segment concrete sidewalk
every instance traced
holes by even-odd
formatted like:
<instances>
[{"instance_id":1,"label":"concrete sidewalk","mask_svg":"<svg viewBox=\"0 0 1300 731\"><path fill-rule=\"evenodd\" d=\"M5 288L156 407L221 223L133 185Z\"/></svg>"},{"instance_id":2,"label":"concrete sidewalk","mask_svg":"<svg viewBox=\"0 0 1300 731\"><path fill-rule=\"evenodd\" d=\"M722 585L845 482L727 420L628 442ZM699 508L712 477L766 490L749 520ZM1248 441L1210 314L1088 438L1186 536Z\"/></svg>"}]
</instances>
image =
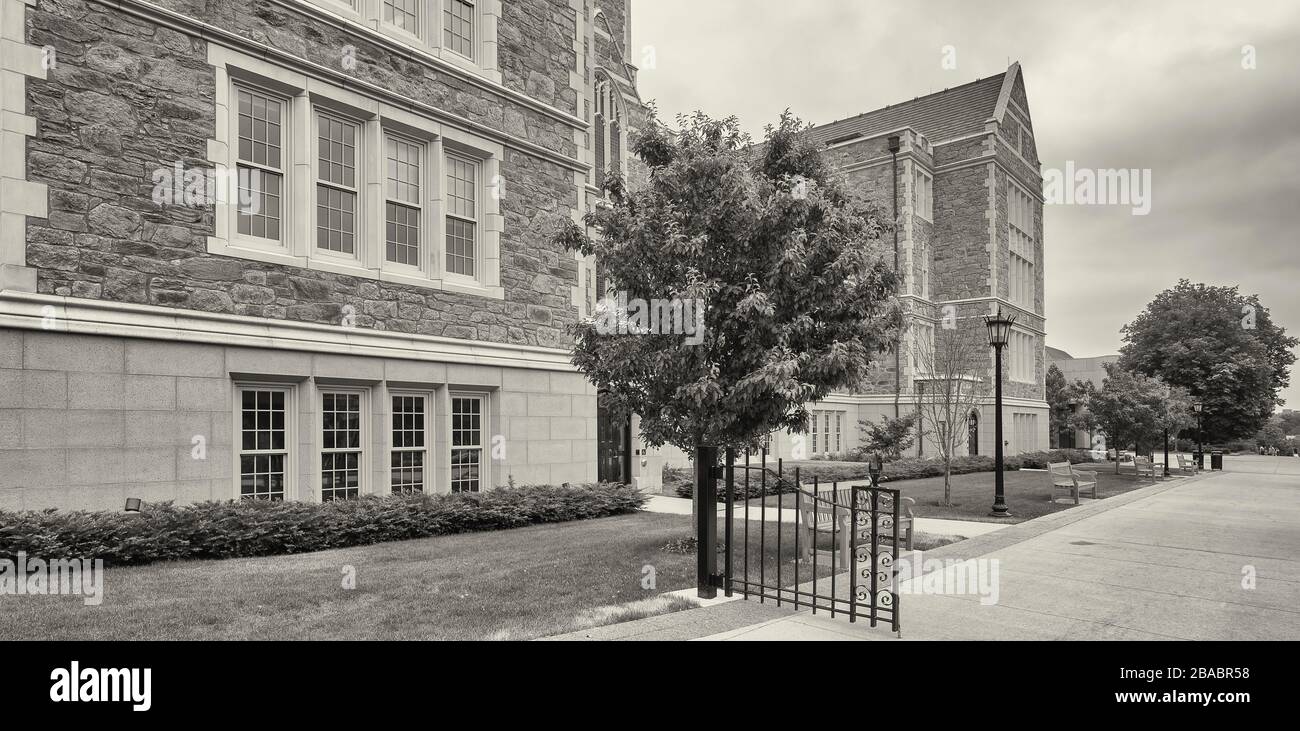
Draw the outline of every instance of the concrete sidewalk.
<instances>
[{"instance_id":1,"label":"concrete sidewalk","mask_svg":"<svg viewBox=\"0 0 1300 731\"><path fill-rule=\"evenodd\" d=\"M927 554L927 558L982 558L999 560L998 603L985 606L977 596L906 594L900 597L902 636L907 639L999 640L1166 639L1215 640L1300 639L1300 459L1238 458L1227 462L1228 472L1162 484L1020 524L998 534L953 545ZM820 613L798 612L701 638L715 640L754 640L895 639L884 627L874 630Z\"/></svg>"},{"instance_id":2,"label":"concrete sidewalk","mask_svg":"<svg viewBox=\"0 0 1300 731\"><path fill-rule=\"evenodd\" d=\"M1180 639L1205 640L1300 639L1300 459L1246 456L1224 460L1228 471L1158 483L1126 494L1085 504L925 553L925 559L998 559L998 603L984 606L976 595L903 594L899 603L903 639L1017 640ZM558 639L861 640L895 640L886 627L869 628L865 623L750 601L739 601L599 628Z\"/></svg>"}]
</instances>

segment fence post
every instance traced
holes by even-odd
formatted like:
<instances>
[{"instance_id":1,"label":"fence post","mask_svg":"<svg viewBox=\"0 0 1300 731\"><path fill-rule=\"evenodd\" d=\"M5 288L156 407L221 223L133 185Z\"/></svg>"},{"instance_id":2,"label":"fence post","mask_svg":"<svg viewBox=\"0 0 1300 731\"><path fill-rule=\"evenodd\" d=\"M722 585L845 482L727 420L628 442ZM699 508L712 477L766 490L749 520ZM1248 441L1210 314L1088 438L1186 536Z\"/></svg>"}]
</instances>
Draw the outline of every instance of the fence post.
<instances>
[{"instance_id":1,"label":"fence post","mask_svg":"<svg viewBox=\"0 0 1300 731\"><path fill-rule=\"evenodd\" d=\"M716 467L718 450L716 446L697 445L695 459L696 481L695 495L697 519L697 597L709 599L715 598L717 593L714 578L717 572L717 518Z\"/></svg>"}]
</instances>

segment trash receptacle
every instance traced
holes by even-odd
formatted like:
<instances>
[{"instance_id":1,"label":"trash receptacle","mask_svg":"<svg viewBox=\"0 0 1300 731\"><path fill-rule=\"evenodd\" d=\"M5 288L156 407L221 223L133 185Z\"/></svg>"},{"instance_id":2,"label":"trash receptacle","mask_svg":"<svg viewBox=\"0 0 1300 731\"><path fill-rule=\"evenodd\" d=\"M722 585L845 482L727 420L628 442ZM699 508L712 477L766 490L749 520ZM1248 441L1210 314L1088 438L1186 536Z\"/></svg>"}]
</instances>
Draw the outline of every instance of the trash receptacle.
<instances>
[{"instance_id":1,"label":"trash receptacle","mask_svg":"<svg viewBox=\"0 0 1300 731\"><path fill-rule=\"evenodd\" d=\"M1205 466L1204 463L1204 452L1197 450L1199 451L1194 451L1193 456L1194 461L1198 469L1203 470Z\"/></svg>"},{"instance_id":2,"label":"trash receptacle","mask_svg":"<svg viewBox=\"0 0 1300 731\"><path fill-rule=\"evenodd\" d=\"M1223 455L1222 451L1211 451L1211 470L1223 470Z\"/></svg>"}]
</instances>

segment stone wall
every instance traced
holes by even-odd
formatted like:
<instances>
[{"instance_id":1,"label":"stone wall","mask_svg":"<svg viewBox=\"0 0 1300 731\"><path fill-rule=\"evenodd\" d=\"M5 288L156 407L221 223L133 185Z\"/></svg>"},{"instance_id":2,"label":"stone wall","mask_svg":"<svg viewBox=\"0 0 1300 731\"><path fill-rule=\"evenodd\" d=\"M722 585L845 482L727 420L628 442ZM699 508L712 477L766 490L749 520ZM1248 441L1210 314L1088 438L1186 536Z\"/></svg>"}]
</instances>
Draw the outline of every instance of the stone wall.
<instances>
[{"instance_id":1,"label":"stone wall","mask_svg":"<svg viewBox=\"0 0 1300 731\"><path fill-rule=\"evenodd\" d=\"M39 292L61 295L338 325L350 304L357 327L562 348L568 341L567 326L576 320L570 289L576 281L577 266L571 255L550 245L547 234L578 205L572 171L552 161L508 148L500 168L509 194L502 199L501 273L504 301L207 254L205 238L213 233L213 209L155 204L150 197L153 170L182 161L186 167L207 168L207 139L215 135L214 72L206 62L205 41L90 0L45 0L28 10L28 43L55 47L58 60L45 81L33 79L28 85L27 112L37 118L38 132L28 145L29 179L49 184L49 218L28 218L28 265L37 269ZM308 11L249 0L219 3L165 0L166 7L321 64L334 64L343 45L357 46L357 76L568 156L576 152L571 126L388 50L364 36L312 18ZM562 0L504 3L499 59L505 85L572 113L577 103L567 75L573 64L574 11Z\"/></svg>"}]
</instances>

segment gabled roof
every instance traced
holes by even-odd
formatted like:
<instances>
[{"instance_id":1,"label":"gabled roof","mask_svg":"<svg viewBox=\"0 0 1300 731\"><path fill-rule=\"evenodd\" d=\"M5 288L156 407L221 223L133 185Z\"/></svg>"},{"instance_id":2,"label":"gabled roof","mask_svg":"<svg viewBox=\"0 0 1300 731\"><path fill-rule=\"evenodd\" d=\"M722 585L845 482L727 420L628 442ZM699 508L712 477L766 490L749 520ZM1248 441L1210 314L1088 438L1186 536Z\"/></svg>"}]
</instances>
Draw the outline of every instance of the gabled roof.
<instances>
[{"instance_id":1,"label":"gabled roof","mask_svg":"<svg viewBox=\"0 0 1300 731\"><path fill-rule=\"evenodd\" d=\"M827 144L858 137L872 136L910 126L927 137L934 144L983 131L988 120L1001 118L1005 112L1006 104L1019 72L1019 63L1014 63L1003 73L862 114L857 116L810 128L807 133L820 143Z\"/></svg>"}]
</instances>

